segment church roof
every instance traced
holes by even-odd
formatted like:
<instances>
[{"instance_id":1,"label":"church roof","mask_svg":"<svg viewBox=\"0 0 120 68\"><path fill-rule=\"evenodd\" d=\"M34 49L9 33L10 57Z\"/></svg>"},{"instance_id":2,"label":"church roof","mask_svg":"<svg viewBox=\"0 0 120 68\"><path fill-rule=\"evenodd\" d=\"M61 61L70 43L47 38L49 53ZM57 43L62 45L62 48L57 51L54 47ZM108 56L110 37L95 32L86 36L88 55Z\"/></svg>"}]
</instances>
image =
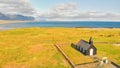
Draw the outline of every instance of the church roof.
<instances>
[{"instance_id":1,"label":"church roof","mask_svg":"<svg viewBox=\"0 0 120 68\"><path fill-rule=\"evenodd\" d=\"M77 44L77 46L78 46L82 47L85 51L86 50L92 45L88 44L90 43L84 40L80 40Z\"/></svg>"}]
</instances>

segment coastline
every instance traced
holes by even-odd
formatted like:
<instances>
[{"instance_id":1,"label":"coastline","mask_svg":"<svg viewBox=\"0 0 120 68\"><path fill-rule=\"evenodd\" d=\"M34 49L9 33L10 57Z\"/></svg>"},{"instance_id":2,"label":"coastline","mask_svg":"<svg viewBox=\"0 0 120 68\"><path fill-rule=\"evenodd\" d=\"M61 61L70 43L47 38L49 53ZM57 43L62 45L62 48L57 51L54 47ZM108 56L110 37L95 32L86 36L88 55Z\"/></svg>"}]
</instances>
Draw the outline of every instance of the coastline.
<instances>
[{"instance_id":1,"label":"coastline","mask_svg":"<svg viewBox=\"0 0 120 68\"><path fill-rule=\"evenodd\" d=\"M30 22L34 22L36 21L26 20L0 20L0 24L4 24L13 23L19 23Z\"/></svg>"}]
</instances>

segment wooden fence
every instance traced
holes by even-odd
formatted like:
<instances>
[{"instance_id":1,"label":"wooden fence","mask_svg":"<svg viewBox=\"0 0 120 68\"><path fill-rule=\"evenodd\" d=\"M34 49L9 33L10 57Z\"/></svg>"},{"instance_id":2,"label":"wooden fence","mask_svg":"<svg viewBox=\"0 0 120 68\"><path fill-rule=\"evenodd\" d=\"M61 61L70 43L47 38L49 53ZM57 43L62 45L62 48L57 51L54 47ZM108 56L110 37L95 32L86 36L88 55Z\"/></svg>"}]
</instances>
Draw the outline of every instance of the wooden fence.
<instances>
[{"instance_id":1,"label":"wooden fence","mask_svg":"<svg viewBox=\"0 0 120 68\"><path fill-rule=\"evenodd\" d=\"M58 45L55 45L55 46L58 50L65 58L71 66L73 68L75 68L75 66L72 62L63 51Z\"/></svg>"}]
</instances>

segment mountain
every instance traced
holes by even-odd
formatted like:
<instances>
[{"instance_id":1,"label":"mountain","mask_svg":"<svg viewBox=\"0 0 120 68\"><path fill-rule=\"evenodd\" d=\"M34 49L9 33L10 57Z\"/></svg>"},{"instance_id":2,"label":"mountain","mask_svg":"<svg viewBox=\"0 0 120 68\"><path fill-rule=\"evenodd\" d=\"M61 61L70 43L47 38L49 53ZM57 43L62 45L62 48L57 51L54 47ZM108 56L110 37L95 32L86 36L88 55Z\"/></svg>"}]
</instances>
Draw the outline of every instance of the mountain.
<instances>
[{"instance_id":1,"label":"mountain","mask_svg":"<svg viewBox=\"0 0 120 68\"><path fill-rule=\"evenodd\" d=\"M9 17L4 14L0 13L0 20L9 20Z\"/></svg>"},{"instance_id":2,"label":"mountain","mask_svg":"<svg viewBox=\"0 0 120 68\"><path fill-rule=\"evenodd\" d=\"M30 16L19 15L19 14L12 15L0 13L0 20L34 20L34 17Z\"/></svg>"}]
</instances>

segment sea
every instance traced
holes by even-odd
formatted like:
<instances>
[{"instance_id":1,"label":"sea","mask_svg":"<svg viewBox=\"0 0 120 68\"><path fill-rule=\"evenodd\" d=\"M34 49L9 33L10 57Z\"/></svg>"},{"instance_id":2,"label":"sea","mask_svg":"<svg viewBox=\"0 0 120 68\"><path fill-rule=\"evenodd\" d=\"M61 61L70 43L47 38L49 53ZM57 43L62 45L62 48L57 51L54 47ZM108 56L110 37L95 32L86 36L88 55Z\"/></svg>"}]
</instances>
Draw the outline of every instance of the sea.
<instances>
[{"instance_id":1,"label":"sea","mask_svg":"<svg viewBox=\"0 0 120 68\"><path fill-rule=\"evenodd\" d=\"M53 21L42 21L38 22L26 22L22 23L24 22L20 23L12 23L0 24L0 30L12 29L17 28L21 28L36 27L46 27L44 28L51 27L61 27L76 28L120 28L120 22L115 22L101 21L67 21L63 22Z\"/></svg>"}]
</instances>

